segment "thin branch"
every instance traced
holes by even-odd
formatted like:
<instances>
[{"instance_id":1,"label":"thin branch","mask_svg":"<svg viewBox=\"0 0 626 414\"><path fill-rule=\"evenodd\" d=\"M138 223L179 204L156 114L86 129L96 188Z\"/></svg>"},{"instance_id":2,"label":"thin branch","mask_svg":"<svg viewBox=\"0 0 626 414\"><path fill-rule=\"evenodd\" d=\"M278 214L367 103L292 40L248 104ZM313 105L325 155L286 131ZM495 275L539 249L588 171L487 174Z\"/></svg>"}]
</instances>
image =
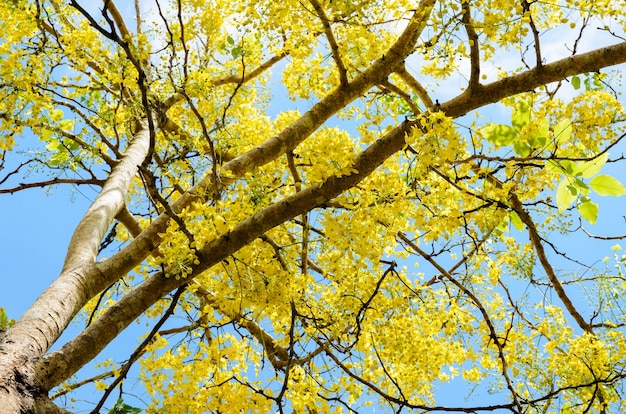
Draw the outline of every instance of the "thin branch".
<instances>
[{"instance_id":1,"label":"thin branch","mask_svg":"<svg viewBox=\"0 0 626 414\"><path fill-rule=\"evenodd\" d=\"M136 27L137 34L140 35L142 32L142 15L140 5L140 0L134 0L135 11Z\"/></svg>"},{"instance_id":2,"label":"thin branch","mask_svg":"<svg viewBox=\"0 0 626 414\"><path fill-rule=\"evenodd\" d=\"M474 89L479 84L480 76L480 53L478 40L478 36L475 30L471 17L470 2L468 1L463 1L462 4L463 13L462 20L469 42L470 52L470 72L469 89Z\"/></svg>"},{"instance_id":3,"label":"thin branch","mask_svg":"<svg viewBox=\"0 0 626 414\"><path fill-rule=\"evenodd\" d=\"M382 87L396 94L401 97L412 110L414 116L418 115L422 112L420 109L411 98L409 94L394 84L387 80L384 80L381 84Z\"/></svg>"},{"instance_id":4,"label":"thin branch","mask_svg":"<svg viewBox=\"0 0 626 414\"><path fill-rule=\"evenodd\" d=\"M529 236L538 258L555 291L567 310L577 323L581 329L589 333L593 333L592 326L586 322L582 316L575 307L563 287L545 253L542 242L532 218L524 208L518 198L512 194L511 199L512 207L526 226L528 230Z\"/></svg>"},{"instance_id":5,"label":"thin branch","mask_svg":"<svg viewBox=\"0 0 626 414\"><path fill-rule=\"evenodd\" d=\"M509 199L512 208L518 215L527 228L531 242L542 266L552 285L559 298L565 306L567 310L584 332L593 333L592 326L585 321L573 304L563 287L546 255L541 237L539 235L536 227L530 215L523 206L516 194L510 192ZM486 178L495 186L501 188L502 184L497 178L489 174Z\"/></svg>"},{"instance_id":6,"label":"thin branch","mask_svg":"<svg viewBox=\"0 0 626 414\"><path fill-rule=\"evenodd\" d=\"M114 376L115 374L114 370L110 370L110 371L102 373L75 383L68 384L63 387L63 389L54 394L50 396L50 399L53 400L60 397L81 387L88 384L104 379Z\"/></svg>"},{"instance_id":7,"label":"thin branch","mask_svg":"<svg viewBox=\"0 0 626 414\"><path fill-rule=\"evenodd\" d=\"M236 75L232 75L212 81L209 85L215 87L235 83L245 84L258 77L278 62L288 55L288 53L283 52L270 58L252 71L243 74L243 76ZM166 110L178 103L184 100L184 96L180 93L175 93L163 101L163 108Z\"/></svg>"},{"instance_id":8,"label":"thin branch","mask_svg":"<svg viewBox=\"0 0 626 414\"><path fill-rule=\"evenodd\" d=\"M30 159L28 160L23 162L19 165L12 171L8 173L7 174L4 178L0 179L0 185L4 184L10 177L18 173L22 167L26 166L27 165L32 162L42 162L36 159ZM5 158L4 156L0 156L1 163L0 164L0 170L2 169L4 162ZM4 155L4 151L3 154L1 155Z\"/></svg>"},{"instance_id":9,"label":"thin branch","mask_svg":"<svg viewBox=\"0 0 626 414\"><path fill-rule=\"evenodd\" d=\"M112 17L115 24L119 30L121 39L125 41L129 41L131 36L126 24L119 10L115 4L114 0L103 0L104 6L104 11L108 10Z\"/></svg>"},{"instance_id":10,"label":"thin branch","mask_svg":"<svg viewBox=\"0 0 626 414\"><path fill-rule=\"evenodd\" d=\"M199 122L200 123L203 135L209 146L212 160L211 164L212 168L211 170L212 176L213 200L217 200L219 198L220 186L220 179L218 171L218 161L213 141L210 136L209 131L203 116L199 112L189 95L182 89L180 92L184 98ZM224 117L226 113L226 107L224 110ZM238 84L239 87L242 84Z\"/></svg>"},{"instance_id":11,"label":"thin branch","mask_svg":"<svg viewBox=\"0 0 626 414\"><path fill-rule=\"evenodd\" d=\"M348 84L347 70L341 56L337 42L331 28L329 20L323 8L317 0L309 0L322 23L324 28L324 32L331 48L331 52L339 73L340 84L344 86Z\"/></svg>"},{"instance_id":12,"label":"thin branch","mask_svg":"<svg viewBox=\"0 0 626 414\"><path fill-rule=\"evenodd\" d=\"M522 0L522 7L524 15L528 14L527 15L529 20L529 25L531 29L533 36L534 45L535 53L536 66L540 66L543 64L542 59L540 41L539 32L535 24L532 14L530 10L531 4L526 0Z\"/></svg>"},{"instance_id":13,"label":"thin branch","mask_svg":"<svg viewBox=\"0 0 626 414\"><path fill-rule=\"evenodd\" d=\"M247 319L239 312L226 311L224 308L218 307L219 312L223 314L236 323L250 332L251 335L262 345L269 360L273 367L277 369L281 369L285 367L289 360L289 351L278 344L276 340L257 324L251 320ZM196 294L201 295L206 304L212 305L216 304L216 300L215 295L201 285L197 284Z\"/></svg>"},{"instance_id":14,"label":"thin branch","mask_svg":"<svg viewBox=\"0 0 626 414\"><path fill-rule=\"evenodd\" d=\"M22 183L14 187L5 189L0 189L0 194L12 194L26 189L37 188L41 188L59 184L87 185L96 185L101 187L105 184L106 180L94 179L85 179L63 178L52 178L54 179L39 182L27 183Z\"/></svg>"},{"instance_id":15,"label":"thin branch","mask_svg":"<svg viewBox=\"0 0 626 414\"><path fill-rule=\"evenodd\" d=\"M580 220L580 229L589 237L594 239L605 240L621 240L626 239L626 235L612 236L603 236L595 235L587 231L584 227L582 223L582 220L578 219Z\"/></svg>"},{"instance_id":16,"label":"thin branch","mask_svg":"<svg viewBox=\"0 0 626 414\"><path fill-rule=\"evenodd\" d=\"M435 107L435 103L433 102L425 88L407 71L406 67L403 63L395 72L415 93L424 104L428 110L433 110Z\"/></svg>"},{"instance_id":17,"label":"thin branch","mask_svg":"<svg viewBox=\"0 0 626 414\"><path fill-rule=\"evenodd\" d=\"M287 51L274 56L263 63L255 69L247 73L242 74L242 76L234 75L219 79L212 82L211 83L212 86L221 86L226 84L235 83L239 83L243 84L248 82L254 79L263 73L268 69L288 55Z\"/></svg>"},{"instance_id":18,"label":"thin branch","mask_svg":"<svg viewBox=\"0 0 626 414\"><path fill-rule=\"evenodd\" d=\"M127 362L122 367L119 374L106 390L97 405L92 411L92 413L99 413L99 411L111 393L125 378L133 364L144 354L146 348L154 339L161 327L173 313L180 297L186 289L186 284L177 289L172 298L170 305L163 315L155 325L151 331L141 344L134 351Z\"/></svg>"},{"instance_id":19,"label":"thin branch","mask_svg":"<svg viewBox=\"0 0 626 414\"><path fill-rule=\"evenodd\" d=\"M489 314L476 295L461 283L456 280L452 275L428 254L419 248L415 243L411 243L411 247L457 287L462 292L469 297L481 314L489 330L489 336L496 346L501 365L501 373L505 380L515 406L521 414L523 410L519 398L508 372L508 363L504 351L504 345L500 340Z\"/></svg>"}]
</instances>

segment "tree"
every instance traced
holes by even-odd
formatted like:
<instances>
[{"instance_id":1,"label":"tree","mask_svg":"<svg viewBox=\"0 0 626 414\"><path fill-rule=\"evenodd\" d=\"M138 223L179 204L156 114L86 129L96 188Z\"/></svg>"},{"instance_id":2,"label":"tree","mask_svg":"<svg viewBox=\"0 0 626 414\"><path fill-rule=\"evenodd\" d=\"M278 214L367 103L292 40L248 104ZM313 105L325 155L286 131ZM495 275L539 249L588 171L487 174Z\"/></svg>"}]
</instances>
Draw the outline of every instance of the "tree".
<instances>
[{"instance_id":1,"label":"tree","mask_svg":"<svg viewBox=\"0 0 626 414\"><path fill-rule=\"evenodd\" d=\"M624 109L619 99L619 73L610 67L626 62L626 3L604 0L590 2L406 1L135 1L133 10L121 9L109 0L92 9L87 2L13 0L1 8L0 93L1 194L60 185L97 187L100 191L74 231L61 274L14 324L0 317L0 404L8 412L63 412L49 393L78 386L67 381L139 316L154 321L123 364L116 365L96 412L126 377L130 367L139 363L153 412L330 412L333 408L357 413L370 403L395 412L407 407L416 411L606 412L625 408L620 394L626 374L625 315L620 301L626 287L621 247L614 245L615 265L587 265L594 257L571 257L558 237L593 237L585 227L599 219L598 196L625 194L624 186L601 168L623 159L609 155L624 139ZM491 387L495 397L486 405L472 400L455 407L435 398L435 389L456 376L471 387ZM270 115L277 83L306 108ZM73 319L84 320L84 330L51 353L50 348ZM25 159L14 149L31 133L42 144ZM184 326L164 327L173 314L189 320ZM488 122L480 118L496 108L509 112ZM121 399L112 411L133 412ZM9 169L7 159L22 160Z\"/></svg>"}]
</instances>

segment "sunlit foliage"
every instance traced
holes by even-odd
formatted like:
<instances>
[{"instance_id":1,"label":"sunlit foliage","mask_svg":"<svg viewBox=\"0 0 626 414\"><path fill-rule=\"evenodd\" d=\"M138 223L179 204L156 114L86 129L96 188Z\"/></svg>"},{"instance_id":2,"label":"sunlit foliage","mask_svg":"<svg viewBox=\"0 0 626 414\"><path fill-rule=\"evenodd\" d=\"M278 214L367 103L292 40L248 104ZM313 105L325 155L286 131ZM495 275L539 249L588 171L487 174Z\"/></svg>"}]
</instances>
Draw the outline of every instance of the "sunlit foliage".
<instances>
[{"instance_id":1,"label":"sunlit foliage","mask_svg":"<svg viewBox=\"0 0 626 414\"><path fill-rule=\"evenodd\" d=\"M64 184L104 187L130 148L144 138L149 148L102 243L96 265L107 278L82 302L79 316L90 325L83 335L102 339L102 346L140 315L156 327L141 338L132 357L116 355L112 376L123 381L136 361L146 393L146 411L174 413L309 412L394 412L404 407L425 411L610 412L626 410L622 398L626 361L624 256L614 240L586 256L569 252L566 240L587 241L589 227L604 218L599 198L626 195L626 189L608 168L622 160L625 115L619 72L608 67L625 62L626 3L614 0L543 2L399 0L248 0L105 2L14 1L0 7L0 167L13 158L26 161L0 177L0 193ZM79 369L52 353L45 360L57 374L48 386L56 386ZM120 381L96 377L98 389L111 391ZM19 153L30 135L40 140L28 153ZM594 54L583 53L605 45L617 45ZM12 184L24 172L29 180ZM83 343L81 334L67 346ZM449 390L462 394L448 401Z\"/></svg>"}]
</instances>

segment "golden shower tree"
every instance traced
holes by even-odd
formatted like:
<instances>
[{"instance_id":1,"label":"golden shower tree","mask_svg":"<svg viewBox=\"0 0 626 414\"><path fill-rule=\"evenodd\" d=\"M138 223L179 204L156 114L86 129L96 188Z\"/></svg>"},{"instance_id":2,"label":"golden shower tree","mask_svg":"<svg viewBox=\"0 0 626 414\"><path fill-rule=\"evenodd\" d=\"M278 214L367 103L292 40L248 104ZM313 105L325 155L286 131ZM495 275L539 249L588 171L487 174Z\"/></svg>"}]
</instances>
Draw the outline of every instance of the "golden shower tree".
<instances>
[{"instance_id":1,"label":"golden shower tree","mask_svg":"<svg viewBox=\"0 0 626 414\"><path fill-rule=\"evenodd\" d=\"M61 274L13 325L0 317L0 402L6 412L64 412L55 397L88 382L72 377L138 317L152 322L126 355L116 355L109 375L90 379L104 392L94 411L127 379L130 367L140 367L149 412L187 413L294 412L356 412L376 409L428 411L597 412L626 409L621 400L626 370L623 303L626 285L620 247L610 240L617 262L587 267L587 256L568 261L567 246L554 244L559 233L581 240L598 217L598 196L621 196L626 190L603 166L618 162L625 118L619 91L619 64L626 62L626 5L624 1L368 0L151 0L130 2L46 1L11 0L0 7L0 143L2 172L0 194L61 185L96 187L99 192L73 233ZM493 392L488 404L468 398L464 405L451 406L435 392L452 379ZM25 156L15 151L24 136L36 136L41 146L15 169L4 162ZM51 347L73 319L85 329L50 352ZM119 400L112 412L138 411ZM40 172L17 181L30 166ZM174 314L187 323L165 325ZM293 110L293 100L307 110Z\"/></svg>"}]
</instances>

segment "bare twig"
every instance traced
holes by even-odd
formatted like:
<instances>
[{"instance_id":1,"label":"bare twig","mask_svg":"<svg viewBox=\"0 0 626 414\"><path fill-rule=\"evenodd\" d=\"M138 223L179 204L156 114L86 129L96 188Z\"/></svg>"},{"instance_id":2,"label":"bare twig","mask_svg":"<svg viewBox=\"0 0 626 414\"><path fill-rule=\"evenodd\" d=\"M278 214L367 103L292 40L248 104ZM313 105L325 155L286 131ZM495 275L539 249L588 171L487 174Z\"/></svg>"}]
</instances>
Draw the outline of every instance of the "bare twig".
<instances>
[{"instance_id":1,"label":"bare twig","mask_svg":"<svg viewBox=\"0 0 626 414\"><path fill-rule=\"evenodd\" d=\"M173 313L180 297L186 289L186 285L184 285L179 287L173 296L170 305L163 315L155 325L151 331L141 344L137 347L126 363L122 367L119 374L105 391L101 399L91 413L99 413L100 410L108 397L111 393L125 378L133 364L138 360L145 351L146 347L151 343L161 327Z\"/></svg>"},{"instance_id":2,"label":"bare twig","mask_svg":"<svg viewBox=\"0 0 626 414\"><path fill-rule=\"evenodd\" d=\"M26 189L35 188L41 188L53 185L62 184L85 185L92 185L103 186L106 180L94 179L66 178L52 178L54 179L39 182L27 183L22 183L17 186L10 188L4 189L0 189L0 194L12 194Z\"/></svg>"}]
</instances>

